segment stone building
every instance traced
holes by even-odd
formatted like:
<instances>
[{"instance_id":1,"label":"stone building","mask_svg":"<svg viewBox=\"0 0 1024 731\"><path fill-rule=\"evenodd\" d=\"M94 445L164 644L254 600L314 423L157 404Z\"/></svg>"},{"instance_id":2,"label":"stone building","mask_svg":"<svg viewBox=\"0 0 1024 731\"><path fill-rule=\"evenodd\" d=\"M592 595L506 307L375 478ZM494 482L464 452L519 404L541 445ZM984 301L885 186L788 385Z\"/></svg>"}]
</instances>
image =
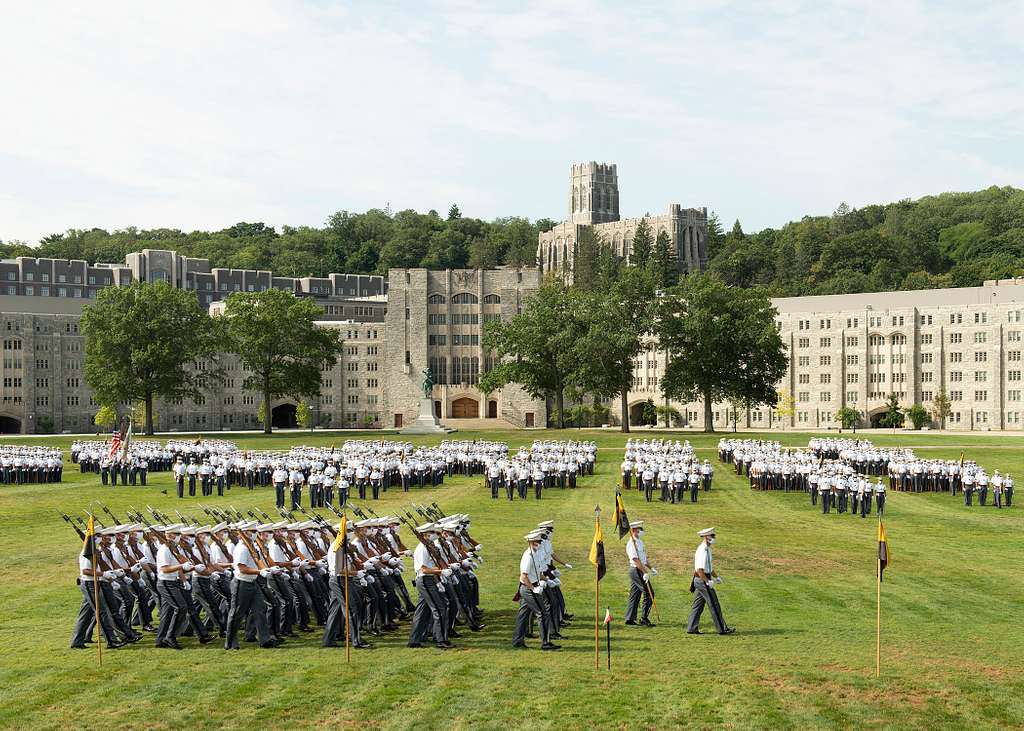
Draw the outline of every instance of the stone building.
<instances>
[{"instance_id":1,"label":"stone building","mask_svg":"<svg viewBox=\"0 0 1024 731\"><path fill-rule=\"evenodd\" d=\"M678 203L669 204L666 214L622 219L619 214L619 191L616 165L592 162L571 165L568 195L568 219L538 236L537 265L545 272L555 272L571 278L576 248L583 227L592 227L617 256L629 263L636 229L641 219L646 220L653 240L662 232L668 234L679 270L683 272L703 269L707 263L707 208L684 208Z\"/></svg>"},{"instance_id":2,"label":"stone building","mask_svg":"<svg viewBox=\"0 0 1024 731\"><path fill-rule=\"evenodd\" d=\"M789 371L777 387L785 398L781 408L756 407L739 415L738 426L762 429L787 428L815 429L839 428L834 414L845 405L859 410L862 425L878 426L890 393L896 393L903 408L918 403L929 409L936 394L944 389L952 408L944 427L956 430L1021 430L1024 426L1024 361L1024 279L988 281L980 287L784 298L772 300L779 313L776 323L790 359ZM647 351L634 361L634 385L629 395L632 420L638 420L644 401L663 402L659 385L667 359L652 340ZM688 425L704 427L703 403L673 404ZM731 428L730 405L714 404L713 415L715 429Z\"/></svg>"},{"instance_id":3,"label":"stone building","mask_svg":"<svg viewBox=\"0 0 1024 731\"><path fill-rule=\"evenodd\" d=\"M546 422L544 401L533 399L518 386L510 385L499 392L485 395L478 390L479 376L491 368L490 356L480 347L483 325L493 319L507 320L521 312L526 299L538 289L541 274L537 269L504 267L492 270L459 270L393 269L389 271L388 295L386 375L388 428L407 426L416 420L422 395L423 372L430 367L434 383L432 395L436 417L445 420L456 418L501 419L517 426L544 426Z\"/></svg>"},{"instance_id":4,"label":"stone building","mask_svg":"<svg viewBox=\"0 0 1024 731\"><path fill-rule=\"evenodd\" d=\"M485 271L427 272L423 270L395 270L389 278L399 285L392 301L385 276L330 274L324 277L281 278L268 271L211 268L208 260L182 256L173 251L145 250L127 255L125 264L88 264L83 261L24 258L0 261L0 327L4 351L0 385L0 433L44 431L85 432L96 430L92 420L98 408L84 377L84 338L78 330L82 310L104 286L125 286L134 281L159 282L195 292L200 304L219 314L229 293L282 289L313 300L323 312L319 325L339 330L344 345L336 364L324 370L321 394L308 402L314 423L335 427L388 427L415 419L419 406L421 371L432 362L438 371L435 402L444 418L502 418L516 425L545 424L543 407L514 386L483 399L476 387L481 369L489 366L479 344L481 327L489 318L514 316L529 293L536 290L539 274L535 269ZM226 371L226 382L199 400L157 400L154 426L161 431L257 429L260 395L242 388L246 375L236 357L224 354L219 358ZM295 427L297 401L283 397L268 405L267 414L275 427ZM201 371L211 364L197 361L190 366Z\"/></svg>"}]
</instances>

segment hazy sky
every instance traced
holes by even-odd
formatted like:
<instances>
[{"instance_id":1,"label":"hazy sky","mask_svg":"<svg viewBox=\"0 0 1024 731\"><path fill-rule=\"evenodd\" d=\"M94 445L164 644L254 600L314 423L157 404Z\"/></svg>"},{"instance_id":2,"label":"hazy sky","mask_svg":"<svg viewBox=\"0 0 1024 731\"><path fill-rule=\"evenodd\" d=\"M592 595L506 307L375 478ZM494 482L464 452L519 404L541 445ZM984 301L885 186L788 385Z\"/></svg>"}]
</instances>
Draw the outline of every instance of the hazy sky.
<instances>
[{"instance_id":1,"label":"hazy sky","mask_svg":"<svg viewBox=\"0 0 1024 731\"><path fill-rule=\"evenodd\" d=\"M33 2L5 2L0 21L0 60L3 70L0 122L0 239L30 241L72 227L218 229L242 220L320 226L332 211L385 207L444 211L455 201L466 215L564 218L569 164L594 159L618 164L623 216L664 210L671 201L716 210L727 224L738 217L748 231L778 225L807 213L829 213L843 200L854 206L946 191L1024 183L1024 2L691 2L666 3L290 2Z\"/></svg>"}]
</instances>

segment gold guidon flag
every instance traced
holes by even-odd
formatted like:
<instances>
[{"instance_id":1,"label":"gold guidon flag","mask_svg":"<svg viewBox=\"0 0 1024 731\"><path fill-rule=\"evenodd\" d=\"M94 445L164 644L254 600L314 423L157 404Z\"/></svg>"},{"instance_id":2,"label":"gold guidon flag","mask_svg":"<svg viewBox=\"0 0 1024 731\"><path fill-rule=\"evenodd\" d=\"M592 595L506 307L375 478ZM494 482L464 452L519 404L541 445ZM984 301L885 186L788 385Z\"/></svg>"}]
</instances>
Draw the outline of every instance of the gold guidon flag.
<instances>
[{"instance_id":1,"label":"gold guidon flag","mask_svg":"<svg viewBox=\"0 0 1024 731\"><path fill-rule=\"evenodd\" d=\"M590 562L597 567L597 578L599 582L606 572L606 568L603 535L599 517L596 522L595 534L589 556Z\"/></svg>"},{"instance_id":2,"label":"gold guidon flag","mask_svg":"<svg viewBox=\"0 0 1024 731\"><path fill-rule=\"evenodd\" d=\"M343 511L340 522L337 535L330 548L336 552L342 547L346 540L347 522L346 514Z\"/></svg>"},{"instance_id":3,"label":"gold guidon flag","mask_svg":"<svg viewBox=\"0 0 1024 731\"><path fill-rule=\"evenodd\" d=\"M616 488L615 503L616 501L615 514L615 520L618 531L618 536L620 540L629 532L629 520L624 505L620 491Z\"/></svg>"},{"instance_id":4,"label":"gold guidon flag","mask_svg":"<svg viewBox=\"0 0 1024 731\"><path fill-rule=\"evenodd\" d=\"M94 544L95 528L93 516L90 513L83 543L82 556L91 561L93 560L94 554Z\"/></svg>"},{"instance_id":5,"label":"gold guidon flag","mask_svg":"<svg viewBox=\"0 0 1024 731\"><path fill-rule=\"evenodd\" d=\"M882 578L882 574L888 563L889 559L889 550L883 522L879 521L878 544L878 558L879 566L878 568L879 582Z\"/></svg>"}]
</instances>

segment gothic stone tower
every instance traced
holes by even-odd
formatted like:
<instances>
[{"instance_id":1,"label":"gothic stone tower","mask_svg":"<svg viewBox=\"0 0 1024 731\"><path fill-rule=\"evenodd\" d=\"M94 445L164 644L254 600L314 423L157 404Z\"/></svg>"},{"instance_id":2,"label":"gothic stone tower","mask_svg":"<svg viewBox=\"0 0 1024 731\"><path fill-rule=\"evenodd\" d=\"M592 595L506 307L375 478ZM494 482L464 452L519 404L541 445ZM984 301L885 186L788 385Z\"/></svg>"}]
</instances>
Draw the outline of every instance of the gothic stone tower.
<instances>
[{"instance_id":1,"label":"gothic stone tower","mask_svg":"<svg viewBox=\"0 0 1024 731\"><path fill-rule=\"evenodd\" d=\"M616 165L593 162L572 164L570 177L568 222L587 225L619 221L619 196Z\"/></svg>"}]
</instances>

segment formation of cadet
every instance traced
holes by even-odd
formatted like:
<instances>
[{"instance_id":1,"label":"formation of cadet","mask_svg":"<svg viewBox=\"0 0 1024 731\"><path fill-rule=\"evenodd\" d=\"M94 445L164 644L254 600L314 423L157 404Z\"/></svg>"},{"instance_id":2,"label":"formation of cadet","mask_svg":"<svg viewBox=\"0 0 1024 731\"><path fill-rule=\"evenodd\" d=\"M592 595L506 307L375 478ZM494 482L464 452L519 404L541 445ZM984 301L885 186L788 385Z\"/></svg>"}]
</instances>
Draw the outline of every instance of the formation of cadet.
<instances>
[{"instance_id":1,"label":"formation of cadet","mask_svg":"<svg viewBox=\"0 0 1024 731\"><path fill-rule=\"evenodd\" d=\"M647 502L651 502L657 492L661 501L673 504L683 503L687 494L691 503L696 503L700 491L711 491L714 469L708 460L700 462L688 440L681 444L678 440L649 439L635 440L631 438L626 441L624 457L620 470L623 491L635 488L643 492Z\"/></svg>"},{"instance_id":2,"label":"formation of cadet","mask_svg":"<svg viewBox=\"0 0 1024 731\"><path fill-rule=\"evenodd\" d=\"M592 475L597 455L597 445L591 441L573 441L535 440L529 448L521 445L514 455L490 455L485 458L483 472L486 486L490 491L491 497L496 500L501 493L511 502L516 496L525 501L532 490L535 499L541 499L544 489L574 489L579 476Z\"/></svg>"},{"instance_id":3,"label":"formation of cadet","mask_svg":"<svg viewBox=\"0 0 1024 731\"><path fill-rule=\"evenodd\" d=\"M299 632L314 633L313 623L323 627L322 647L337 647L348 639L355 648L370 648L365 636L398 630L400 621L412 619L410 646L418 646L431 628L438 646L448 648L460 621L474 631L482 629L478 585L473 570L480 558L481 547L468 537L469 516L449 516L417 529L417 574L438 574L429 583L420 581L420 606L414 606L403 577L404 558L414 554L402 544L398 529L406 518L378 517L349 523L343 539L335 527L318 517L303 521L263 522L209 508L206 513L221 520L215 524L169 523L149 524L141 514L130 516L140 521L108 527L96 532L96 552L91 559L83 551L79 557L79 578L82 600L70 647L84 648L94 632L97 614L94 599L98 594L100 634L110 649L140 640L141 631L154 632L156 647L179 650L179 638L195 636L202 645L220 636L226 649L240 649L238 634L244 629L245 640L266 648L276 647ZM154 511L154 519L167 519Z\"/></svg>"},{"instance_id":4,"label":"formation of cadet","mask_svg":"<svg viewBox=\"0 0 1024 731\"><path fill-rule=\"evenodd\" d=\"M23 445L0 445L0 484L56 483L61 481L63 464L60 450L47 447Z\"/></svg>"},{"instance_id":5,"label":"formation of cadet","mask_svg":"<svg viewBox=\"0 0 1024 731\"><path fill-rule=\"evenodd\" d=\"M169 440L164 443L154 440L132 440L127 447L117 450L117 454L111 455L111 441L76 441L71 446L71 462L78 464L82 473L98 473L102 485L146 486L149 472L177 471L177 464L183 465L182 470L189 469L188 465L195 465L193 477L200 478L202 465L207 465L211 486L216 476L216 465L223 464L237 449L235 443L223 440ZM223 483L219 494L223 494Z\"/></svg>"},{"instance_id":6,"label":"formation of cadet","mask_svg":"<svg viewBox=\"0 0 1024 731\"><path fill-rule=\"evenodd\" d=\"M562 647L552 641L564 638L560 630L570 625L573 615L566 612L565 600L561 588L561 571L557 565L571 571L572 565L561 560L555 552L552 541L554 522L549 520L540 522L536 529L524 536L527 546L522 555L519 566L519 587L512 601L519 601L519 609L513 633L512 647L523 649L527 647L526 639L536 637L535 624L539 626L541 649L547 651L558 650Z\"/></svg>"}]
</instances>

